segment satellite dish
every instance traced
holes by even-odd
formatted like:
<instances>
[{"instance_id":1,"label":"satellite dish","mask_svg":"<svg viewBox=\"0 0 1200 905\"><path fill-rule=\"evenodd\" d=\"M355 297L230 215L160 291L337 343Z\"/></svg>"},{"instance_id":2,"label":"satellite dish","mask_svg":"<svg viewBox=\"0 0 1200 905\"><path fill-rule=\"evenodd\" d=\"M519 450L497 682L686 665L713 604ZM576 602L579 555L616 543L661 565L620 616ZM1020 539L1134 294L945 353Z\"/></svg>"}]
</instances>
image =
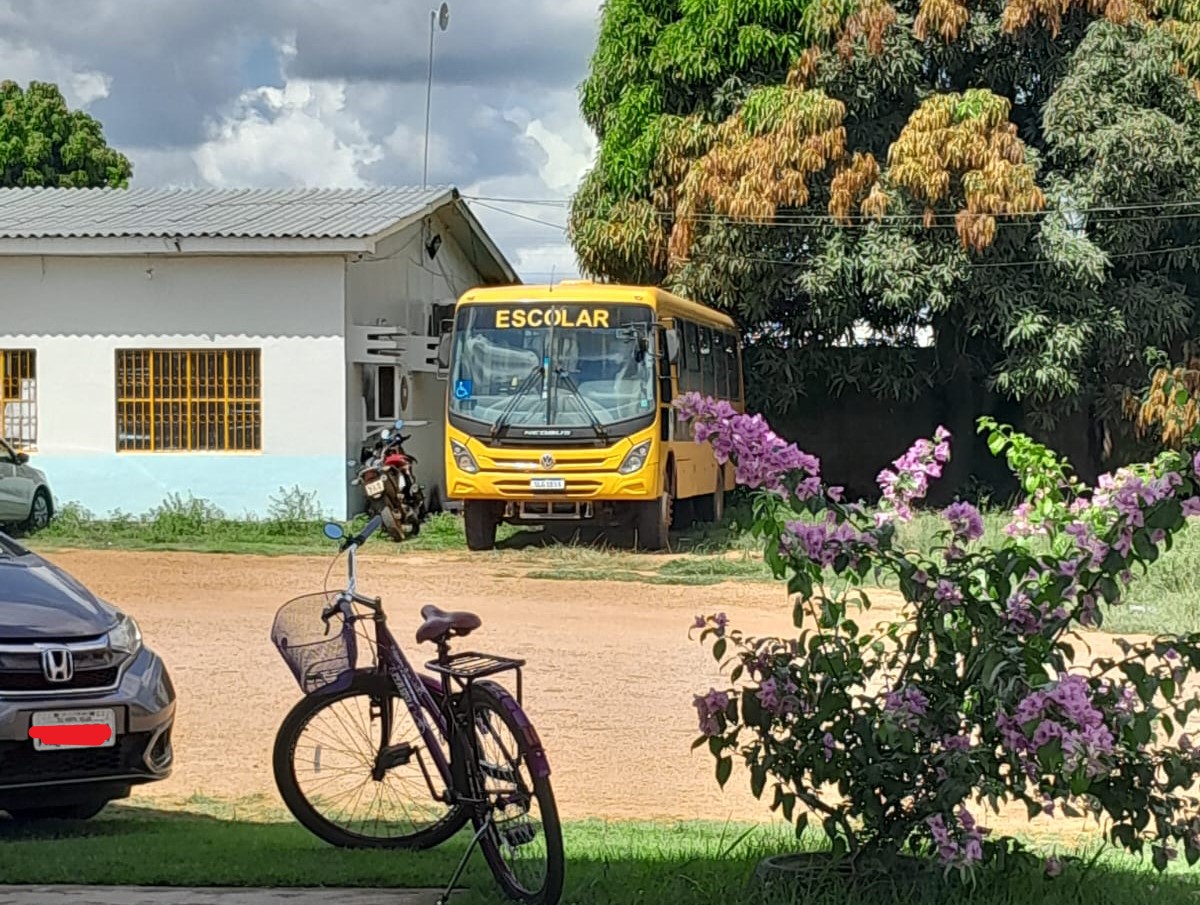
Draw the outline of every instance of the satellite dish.
<instances>
[{"instance_id":1,"label":"satellite dish","mask_svg":"<svg viewBox=\"0 0 1200 905\"><path fill-rule=\"evenodd\" d=\"M438 18L439 27L443 32L447 29L449 22L449 8L447 3L443 2L440 6Z\"/></svg>"}]
</instances>

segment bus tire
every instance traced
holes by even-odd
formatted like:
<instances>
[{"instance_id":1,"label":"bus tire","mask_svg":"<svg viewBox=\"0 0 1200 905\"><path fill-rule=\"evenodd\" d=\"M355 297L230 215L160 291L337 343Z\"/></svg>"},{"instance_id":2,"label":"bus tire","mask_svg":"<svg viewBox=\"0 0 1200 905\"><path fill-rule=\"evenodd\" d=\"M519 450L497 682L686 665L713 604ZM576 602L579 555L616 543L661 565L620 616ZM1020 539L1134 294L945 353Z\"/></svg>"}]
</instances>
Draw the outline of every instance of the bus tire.
<instances>
[{"instance_id":1,"label":"bus tire","mask_svg":"<svg viewBox=\"0 0 1200 905\"><path fill-rule=\"evenodd\" d=\"M669 476L667 485L659 498L640 503L636 524L639 548L652 551L661 551L669 548L669 532L672 525L674 511L673 482Z\"/></svg>"},{"instance_id":2,"label":"bus tire","mask_svg":"<svg viewBox=\"0 0 1200 905\"><path fill-rule=\"evenodd\" d=\"M493 505L490 501L466 500L463 506L464 527L468 549L472 551L485 551L494 549L498 524Z\"/></svg>"}]
</instances>

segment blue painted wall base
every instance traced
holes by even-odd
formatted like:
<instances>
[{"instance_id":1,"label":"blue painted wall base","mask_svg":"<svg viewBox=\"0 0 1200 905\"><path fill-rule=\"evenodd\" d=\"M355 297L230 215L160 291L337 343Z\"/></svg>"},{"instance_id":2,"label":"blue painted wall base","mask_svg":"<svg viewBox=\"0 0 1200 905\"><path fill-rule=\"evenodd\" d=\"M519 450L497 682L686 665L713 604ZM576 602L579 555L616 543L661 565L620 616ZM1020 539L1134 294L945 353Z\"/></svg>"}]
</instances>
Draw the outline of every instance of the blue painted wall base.
<instances>
[{"instance_id":1,"label":"blue painted wall base","mask_svg":"<svg viewBox=\"0 0 1200 905\"><path fill-rule=\"evenodd\" d=\"M45 472L59 508L74 501L102 518L114 511L136 516L147 513L174 494L186 500L189 494L219 507L229 518L269 517L273 499L298 486L306 495L316 494L315 502L323 516L340 519L346 517L349 473L345 460L326 456L310 457L303 456L141 455L98 454L75 456L33 453L29 463Z\"/></svg>"}]
</instances>

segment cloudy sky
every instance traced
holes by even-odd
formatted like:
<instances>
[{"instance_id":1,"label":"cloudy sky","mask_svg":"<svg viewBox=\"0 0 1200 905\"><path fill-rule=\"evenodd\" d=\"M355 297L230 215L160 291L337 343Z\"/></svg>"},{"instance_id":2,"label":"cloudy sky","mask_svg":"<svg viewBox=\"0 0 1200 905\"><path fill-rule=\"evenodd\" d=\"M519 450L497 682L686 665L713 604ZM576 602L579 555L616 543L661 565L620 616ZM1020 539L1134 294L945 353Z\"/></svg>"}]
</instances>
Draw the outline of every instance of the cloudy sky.
<instances>
[{"instance_id":1,"label":"cloudy sky","mask_svg":"<svg viewBox=\"0 0 1200 905\"><path fill-rule=\"evenodd\" d=\"M0 79L55 81L72 105L85 108L102 122L108 142L132 159L136 186L346 186L421 184L429 39L430 0L0 0ZM436 34L428 182L455 185L465 194L493 200L471 202L475 212L527 282L577 275L576 261L564 235L565 206L542 202L569 197L594 156L595 138L579 117L577 95L597 34L600 0L451 0L450 28Z\"/></svg>"}]
</instances>

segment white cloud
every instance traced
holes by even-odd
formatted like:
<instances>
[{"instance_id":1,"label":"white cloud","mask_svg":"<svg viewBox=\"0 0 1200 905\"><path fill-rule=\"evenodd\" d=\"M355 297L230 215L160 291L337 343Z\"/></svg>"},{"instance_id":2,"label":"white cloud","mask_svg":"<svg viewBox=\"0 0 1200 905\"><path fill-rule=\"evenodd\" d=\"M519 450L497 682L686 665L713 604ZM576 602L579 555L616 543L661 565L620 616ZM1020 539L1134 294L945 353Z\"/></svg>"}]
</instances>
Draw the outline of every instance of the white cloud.
<instances>
[{"instance_id":1,"label":"white cloud","mask_svg":"<svg viewBox=\"0 0 1200 905\"><path fill-rule=\"evenodd\" d=\"M0 58L3 62L3 71L0 78L15 81L25 87L32 80L57 83L69 107L73 109L84 109L96 101L108 96L111 80L108 75L100 71L84 67L63 55L51 51L22 44L17 44L0 37Z\"/></svg>"},{"instance_id":2,"label":"white cloud","mask_svg":"<svg viewBox=\"0 0 1200 905\"><path fill-rule=\"evenodd\" d=\"M354 188L366 185L359 168L381 160L385 150L371 138L354 115L347 111L345 86L338 83L288 79L283 88L263 87L242 93L233 112L211 128L210 137L191 154L202 178L213 186L261 186L278 187L295 185L336 188Z\"/></svg>"}]
</instances>

